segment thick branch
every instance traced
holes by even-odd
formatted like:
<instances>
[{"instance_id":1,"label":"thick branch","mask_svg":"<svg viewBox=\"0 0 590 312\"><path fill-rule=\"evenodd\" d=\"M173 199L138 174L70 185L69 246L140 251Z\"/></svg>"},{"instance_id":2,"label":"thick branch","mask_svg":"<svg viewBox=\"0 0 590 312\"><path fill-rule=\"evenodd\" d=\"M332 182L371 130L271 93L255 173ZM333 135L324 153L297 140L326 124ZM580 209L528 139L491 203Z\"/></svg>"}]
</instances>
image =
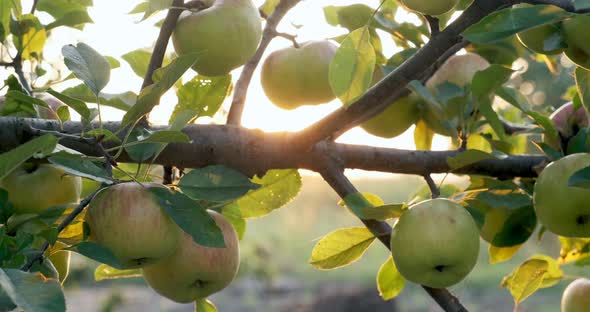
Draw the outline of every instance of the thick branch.
<instances>
[{"instance_id":1,"label":"thick branch","mask_svg":"<svg viewBox=\"0 0 590 312\"><path fill-rule=\"evenodd\" d=\"M231 106L227 120L227 124L240 125L248 89L253 74L270 42L277 36L276 27L288 11L302 0L281 0L272 13L267 19L260 44L254 55L244 66L237 82Z\"/></svg>"},{"instance_id":2,"label":"thick branch","mask_svg":"<svg viewBox=\"0 0 590 312\"><path fill-rule=\"evenodd\" d=\"M338 194L343 199L351 194L358 193L358 191L346 177L340 167L333 161L327 161L325 170L322 171L322 176L326 181ZM434 289L426 286L422 286L427 292L441 307L445 311L449 311L458 312L467 311L466 308L462 306L458 299L445 289ZM388 223L382 221L370 220L361 220L366 227L381 241L386 248L390 249L390 242L391 228Z\"/></svg>"},{"instance_id":3,"label":"thick branch","mask_svg":"<svg viewBox=\"0 0 590 312\"><path fill-rule=\"evenodd\" d=\"M291 144L294 133L282 132L266 133L262 131L249 129L228 125L189 125L182 130L193 140L191 144L171 143L154 163L185 168L195 168L215 164L227 165L248 175L263 173L269 169L292 168L308 169L318 172L323 169L319 165L326 153L340 157L343 167L375 171L421 175L451 172L461 174L482 174L501 178L524 177L535 177L537 168L545 164L547 160L544 156L527 155L521 156L510 156L504 159L488 159L453 171L447 164L447 158L457 155L459 151L418 151L334 143L318 144L309 152L301 153ZM61 130L59 122L37 119L26 119L11 117L0 117L0 153L11 149L39 135L31 131L31 127L36 129L62 132L68 134L80 134L84 126L78 122L65 122ZM93 144L88 144L83 141L62 137L59 143L88 155L103 156L102 151ZM121 125L117 122L108 122L103 124L103 128L115 132ZM123 153L117 161L130 162L129 156ZM106 149L114 147L113 142L102 142ZM152 130L164 129L164 127L151 127Z\"/></svg>"}]
</instances>

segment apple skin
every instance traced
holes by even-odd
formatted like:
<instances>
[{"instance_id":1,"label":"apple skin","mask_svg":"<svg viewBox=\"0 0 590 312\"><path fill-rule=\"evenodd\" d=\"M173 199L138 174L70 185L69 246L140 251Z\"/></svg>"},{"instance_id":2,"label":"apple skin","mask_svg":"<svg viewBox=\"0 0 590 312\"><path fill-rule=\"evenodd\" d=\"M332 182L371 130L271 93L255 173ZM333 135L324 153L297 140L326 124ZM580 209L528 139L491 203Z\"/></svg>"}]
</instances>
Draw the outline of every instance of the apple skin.
<instances>
[{"instance_id":1,"label":"apple skin","mask_svg":"<svg viewBox=\"0 0 590 312\"><path fill-rule=\"evenodd\" d=\"M89 240L97 243L110 249L119 261L124 269L137 268L157 262L173 253L180 241L182 231L166 213L162 210L156 197L147 189L153 187L165 188L164 186L154 183L144 183L143 186L135 182L125 182L101 190L91 201L87 209L85 219L90 229Z\"/></svg>"},{"instance_id":2,"label":"apple skin","mask_svg":"<svg viewBox=\"0 0 590 312\"><path fill-rule=\"evenodd\" d=\"M518 40L526 47L531 50L537 53L548 55L558 54L563 52L563 48L559 48L551 50L545 50L544 41L553 35L560 32L560 24L549 24L530 29L522 32L517 35Z\"/></svg>"},{"instance_id":3,"label":"apple skin","mask_svg":"<svg viewBox=\"0 0 590 312\"><path fill-rule=\"evenodd\" d=\"M337 49L335 45L328 41L311 41L302 44L299 48L289 47L272 52L264 61L261 72L261 82L264 92L271 102L282 109L291 110L303 105L323 104L336 98L329 83L329 68Z\"/></svg>"},{"instance_id":4,"label":"apple skin","mask_svg":"<svg viewBox=\"0 0 590 312\"><path fill-rule=\"evenodd\" d=\"M80 177L67 175L62 169L50 164L37 164L25 163L8 174L5 178L0 181L0 187L8 191L8 197L14 208L16 214L37 214L51 207L61 205L79 202L82 184Z\"/></svg>"},{"instance_id":5,"label":"apple skin","mask_svg":"<svg viewBox=\"0 0 590 312\"><path fill-rule=\"evenodd\" d=\"M455 55L449 58L426 83L427 88L434 93L437 87L446 82L451 83L460 87L464 87L471 82L474 76L477 72L485 69L490 66L489 62L484 58L477 54L473 53L468 53L461 55ZM424 113L422 117L433 131L442 135L451 136L452 132L437 121L438 116L433 116L429 113ZM456 108L447 107L443 107L448 116L454 124L459 124L458 118L462 118L461 113L456 111Z\"/></svg>"},{"instance_id":6,"label":"apple skin","mask_svg":"<svg viewBox=\"0 0 590 312\"><path fill-rule=\"evenodd\" d=\"M590 237L590 205L588 205L588 199L590 195L590 190L585 188L571 187L568 186L568 180L573 173L590 165L590 154L582 153L577 153L569 155L551 163L545 167L537 179L534 188L533 201L536 214L540 222L550 231L558 235L569 237Z\"/></svg>"},{"instance_id":7,"label":"apple skin","mask_svg":"<svg viewBox=\"0 0 590 312\"><path fill-rule=\"evenodd\" d=\"M219 213L212 211L208 212L224 234L225 248L211 248L202 246L194 242L191 236L185 233L179 246L174 253L165 259L153 265L147 266L142 269L143 276L149 286L162 296L179 303L186 303L194 301L199 298L204 298L225 288L232 282L238 270L240 261L239 250L239 244L236 232L230 223Z\"/></svg>"},{"instance_id":8,"label":"apple skin","mask_svg":"<svg viewBox=\"0 0 590 312\"><path fill-rule=\"evenodd\" d=\"M575 17L562 21L563 33L565 36L565 41L568 47L565 49L565 53L571 61L578 65L587 69L590 69L590 35L587 31L587 28L590 22L590 16L584 15L576 15Z\"/></svg>"},{"instance_id":9,"label":"apple skin","mask_svg":"<svg viewBox=\"0 0 590 312\"><path fill-rule=\"evenodd\" d=\"M588 114L584 106L579 107L574 113L574 106L573 102L568 102L560 107L552 113L550 117L559 133L560 139L564 142L566 148L569 139L576 135L580 128L584 128L589 126L589 121ZM559 149L561 148L561 142L544 137L545 142L554 148Z\"/></svg>"},{"instance_id":10,"label":"apple skin","mask_svg":"<svg viewBox=\"0 0 590 312\"><path fill-rule=\"evenodd\" d=\"M385 138L391 138L396 137L406 131L410 126L418 121L420 117L420 109L418 105L418 100L415 95L411 94L410 95L399 99L393 104L389 106L382 112L376 116L361 124L361 127L367 132L373 135ZM374 72L373 77L373 85L382 79L383 79L384 75L381 69L377 68Z\"/></svg>"},{"instance_id":11,"label":"apple skin","mask_svg":"<svg viewBox=\"0 0 590 312\"><path fill-rule=\"evenodd\" d=\"M434 16L439 15L446 13L456 6L459 0L401 0L402 3L409 9L420 13L426 15L430 15Z\"/></svg>"},{"instance_id":12,"label":"apple skin","mask_svg":"<svg viewBox=\"0 0 590 312\"><path fill-rule=\"evenodd\" d=\"M578 278L568 285L564 291L562 296L561 305L561 312L587 312L590 306L590 279L582 278Z\"/></svg>"},{"instance_id":13,"label":"apple skin","mask_svg":"<svg viewBox=\"0 0 590 312\"><path fill-rule=\"evenodd\" d=\"M187 11L182 13L172 34L172 40L175 50L180 55L195 52L201 54L192 68L200 74L207 76L215 76L224 75L246 63L254 54L259 44L262 34L261 20L258 9L250 0L217 0L212 6L206 9L193 13Z\"/></svg>"},{"instance_id":14,"label":"apple skin","mask_svg":"<svg viewBox=\"0 0 590 312\"><path fill-rule=\"evenodd\" d=\"M395 264L401 275L410 281L434 288L444 288L455 284L464 279L476 264L479 252L480 241L478 227L467 210L461 206L447 199L434 199L424 201L414 205L400 217L393 229L391 236L391 249Z\"/></svg>"}]
</instances>

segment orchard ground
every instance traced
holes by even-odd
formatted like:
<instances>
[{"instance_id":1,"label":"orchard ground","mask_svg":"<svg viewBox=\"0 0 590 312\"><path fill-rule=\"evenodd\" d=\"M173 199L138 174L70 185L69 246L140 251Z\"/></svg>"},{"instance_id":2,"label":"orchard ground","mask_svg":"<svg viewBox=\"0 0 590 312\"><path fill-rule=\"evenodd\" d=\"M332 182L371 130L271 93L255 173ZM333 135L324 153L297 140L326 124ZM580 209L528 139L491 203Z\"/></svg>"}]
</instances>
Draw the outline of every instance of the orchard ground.
<instances>
[{"instance_id":1,"label":"orchard ground","mask_svg":"<svg viewBox=\"0 0 590 312\"><path fill-rule=\"evenodd\" d=\"M307 312L313 306L317 312L347 311L334 306L329 309L321 308L317 302L348 303L347 298L364 305L365 311L355 307L352 311L378 312L372 304L379 303L384 311L440 311L439 307L416 285L408 283L400 296L392 303L380 303L375 284L376 271L388 256L388 250L373 245L359 261L349 266L334 271L318 271L306 263L312 248L319 238L336 228L358 226L359 222L337 205L339 198L320 177L305 175L301 193L293 202L264 218L249 220L247 233L241 243L242 261L238 278L230 287L211 297L221 312ZM95 283L93 273L97 264L79 256L74 256L69 280L64 285L69 311L105 312L110 311L183 312L195 311L192 304L180 305L161 297L147 287L141 277L125 280L104 281ZM493 265L489 264L487 248L488 244L482 240L479 262L469 276L461 283L451 288L470 311L511 311L513 307L512 297L506 289L499 289L502 278L531 255L542 252L556 258L559 254L559 244L555 235L547 234L539 242L534 235L510 261ZM407 201L417 189L425 185L422 179L412 176L396 176L392 178L358 178L353 181L360 191L369 191L380 196L387 202L398 202ZM518 306L520 311L551 312L558 311L561 293L571 280L564 280L554 287L540 290ZM444 182L464 186L466 181L447 176ZM572 275L581 273L568 266L565 273ZM367 296L362 300L357 300L356 296Z\"/></svg>"}]
</instances>

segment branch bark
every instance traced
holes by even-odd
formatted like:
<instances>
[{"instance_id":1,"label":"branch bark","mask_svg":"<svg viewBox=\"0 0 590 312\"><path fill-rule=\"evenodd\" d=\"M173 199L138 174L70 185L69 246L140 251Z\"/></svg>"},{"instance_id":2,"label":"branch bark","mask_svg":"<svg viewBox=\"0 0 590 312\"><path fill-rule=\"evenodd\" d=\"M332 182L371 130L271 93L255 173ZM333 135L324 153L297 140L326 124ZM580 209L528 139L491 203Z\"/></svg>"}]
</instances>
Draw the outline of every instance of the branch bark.
<instances>
[{"instance_id":1,"label":"branch bark","mask_svg":"<svg viewBox=\"0 0 590 312\"><path fill-rule=\"evenodd\" d=\"M329 142L315 145L310 151L302 153L293 146L292 139L296 133L282 132L270 133L228 125L191 125L184 128L183 132L193 141L189 144L175 143L169 144L156 160L155 164L185 168L196 168L214 164L227 165L248 175L261 174L270 169L291 168L307 169L318 172L323 170L320 160L327 155L338 155L344 168L407 174L424 175L434 173L481 174L506 179L516 177L535 177L539 168L548 162L547 157L536 155L509 156L503 159L488 159L454 170L447 165L447 158L457 155L461 151L424 151L406 150ZM40 131L30 131L33 129L58 132L73 135L81 133L84 128L80 122L65 122L62 129L59 122L39 119L30 119L10 117L0 117L0 152L7 151L39 135ZM64 136L60 139L61 144L88 155L103 156L102 151L94 144L85 143L85 141ZM115 132L122 125L118 122L105 122L103 128ZM131 162L129 156L124 153L116 161ZM115 146L112 142L102 142L106 150ZM150 130L161 130L166 128L154 126Z\"/></svg>"},{"instance_id":2,"label":"branch bark","mask_svg":"<svg viewBox=\"0 0 590 312\"><path fill-rule=\"evenodd\" d=\"M263 32L262 38L258 48L254 55L244 66L237 82L227 120L227 124L240 125L245 104L246 97L249 85L251 81L253 74L270 42L277 36L276 27L289 10L302 0L281 0L269 17L267 19L265 28Z\"/></svg>"}]
</instances>

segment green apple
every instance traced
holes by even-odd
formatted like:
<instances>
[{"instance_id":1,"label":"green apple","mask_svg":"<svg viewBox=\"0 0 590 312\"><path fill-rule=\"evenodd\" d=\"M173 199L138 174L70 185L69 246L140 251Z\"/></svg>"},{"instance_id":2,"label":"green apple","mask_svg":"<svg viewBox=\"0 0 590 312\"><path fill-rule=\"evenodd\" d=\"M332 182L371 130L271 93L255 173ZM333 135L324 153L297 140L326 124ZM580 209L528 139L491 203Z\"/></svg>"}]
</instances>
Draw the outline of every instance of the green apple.
<instances>
[{"instance_id":1,"label":"green apple","mask_svg":"<svg viewBox=\"0 0 590 312\"><path fill-rule=\"evenodd\" d=\"M470 53L459 55L455 55L451 57L444 63L440 67L431 78L427 81L426 86L432 93L436 93L437 87L445 83L450 83L460 87L464 87L472 82L474 75L478 72L485 69L490 66L489 62L478 54ZM432 112L428 110L423 112L422 117L431 129L437 133L448 136L452 135L453 131L443 126L440 121L440 116L436 115ZM448 118L447 122L453 127L461 124L460 118L463 118L464 105L454 106L449 104L442 108Z\"/></svg>"},{"instance_id":2,"label":"green apple","mask_svg":"<svg viewBox=\"0 0 590 312\"><path fill-rule=\"evenodd\" d=\"M224 75L246 63L254 54L259 44L262 34L261 20L258 9L250 0L218 0L210 7L195 13L186 11L181 14L172 35L172 41L177 54L198 53L199 57L192 68L200 74L207 76L215 76Z\"/></svg>"},{"instance_id":3,"label":"green apple","mask_svg":"<svg viewBox=\"0 0 590 312\"><path fill-rule=\"evenodd\" d=\"M459 1L457 0L401 0L402 3L409 9L420 13L426 15L430 15L434 16L439 15L446 13L456 6Z\"/></svg>"},{"instance_id":4,"label":"green apple","mask_svg":"<svg viewBox=\"0 0 590 312\"><path fill-rule=\"evenodd\" d=\"M544 25L527 30L517 34L518 39L524 46L533 51L537 53L549 55L554 54L558 54L564 51L562 48L547 49L545 45L546 41L547 40L554 36L556 37L560 35L561 30L561 26L560 22L555 24L550 24Z\"/></svg>"},{"instance_id":5,"label":"green apple","mask_svg":"<svg viewBox=\"0 0 590 312\"><path fill-rule=\"evenodd\" d=\"M563 21L563 32L567 46L565 53L571 61L584 68L590 69L590 35L586 28L590 22L590 16L586 15L576 15L576 16Z\"/></svg>"},{"instance_id":6,"label":"green apple","mask_svg":"<svg viewBox=\"0 0 590 312\"><path fill-rule=\"evenodd\" d=\"M552 120L559 135L559 141L553 138L544 137L544 142L556 149L562 148L561 144L564 144L563 148L565 150L570 139L577 134L578 130L582 128L588 127L589 123L588 113L583 106L579 107L574 113L574 106L573 102L568 102L560 107L550 115L550 119Z\"/></svg>"},{"instance_id":7,"label":"green apple","mask_svg":"<svg viewBox=\"0 0 590 312\"><path fill-rule=\"evenodd\" d=\"M66 250L60 250L68 246L61 242L58 241L45 253L48 254L48 258L54 266L57 272L59 277L59 281L63 284L69 273L69 268L70 262L71 252Z\"/></svg>"},{"instance_id":8,"label":"green apple","mask_svg":"<svg viewBox=\"0 0 590 312\"><path fill-rule=\"evenodd\" d=\"M455 284L464 279L476 264L479 252L479 229L467 210L458 204L447 199L432 199L415 204L399 218L393 229L391 236L391 249L395 264L401 275L410 281L435 288L444 288Z\"/></svg>"},{"instance_id":9,"label":"green apple","mask_svg":"<svg viewBox=\"0 0 590 312\"><path fill-rule=\"evenodd\" d=\"M211 248L202 246L194 242L192 237L185 232L181 243L174 253L165 259L153 265L147 266L142 269L143 276L149 286L161 295L174 301L182 303L192 302L199 298L204 298L227 287L233 280L238 271L240 259L238 238L236 232L230 223L219 213L212 211L208 211L222 231L226 246L222 248Z\"/></svg>"},{"instance_id":10,"label":"green apple","mask_svg":"<svg viewBox=\"0 0 590 312\"><path fill-rule=\"evenodd\" d=\"M561 305L561 312L587 312L590 307L590 279L582 278L578 278L568 285L564 291L562 296Z\"/></svg>"},{"instance_id":11,"label":"green apple","mask_svg":"<svg viewBox=\"0 0 590 312\"><path fill-rule=\"evenodd\" d=\"M85 219L90 229L89 240L93 241L110 249L121 264L124 269L135 268L154 263L170 255L177 247L180 241L182 231L162 209L157 198L150 192L148 188L156 187L165 188L164 186L154 183L146 183L142 185L135 182L125 182L103 189L91 200L86 213Z\"/></svg>"},{"instance_id":12,"label":"green apple","mask_svg":"<svg viewBox=\"0 0 590 312\"><path fill-rule=\"evenodd\" d=\"M311 41L303 44L298 48L294 47L289 47L272 52L263 63L261 73L261 84L266 95L272 103L281 108L291 110L303 105L312 105L326 103L336 98L329 83L329 67L338 47L328 41Z\"/></svg>"},{"instance_id":13,"label":"green apple","mask_svg":"<svg viewBox=\"0 0 590 312\"><path fill-rule=\"evenodd\" d=\"M0 181L0 187L8 191L8 197L14 208L16 214L37 214L51 207L73 203L78 203L81 191L81 177L67 175L62 169L50 164L40 164L26 163L15 169Z\"/></svg>"},{"instance_id":14,"label":"green apple","mask_svg":"<svg viewBox=\"0 0 590 312\"><path fill-rule=\"evenodd\" d=\"M540 222L550 231L558 235L569 237L590 237L590 206L587 199L590 198L590 190L585 188L572 187L568 186L568 180L573 173L586 167L590 166L590 154L582 153L569 155L551 163L545 167L537 179L534 188L534 206L536 214Z\"/></svg>"},{"instance_id":15,"label":"green apple","mask_svg":"<svg viewBox=\"0 0 590 312\"><path fill-rule=\"evenodd\" d=\"M361 126L364 130L373 135L385 138L393 138L403 133L413 124L418 121L420 114L418 100L415 95L411 94L398 100L393 104L388 107L382 112L376 116L361 124ZM373 85L382 79L383 79L383 73L380 68L377 68L374 73L373 78Z\"/></svg>"}]
</instances>

